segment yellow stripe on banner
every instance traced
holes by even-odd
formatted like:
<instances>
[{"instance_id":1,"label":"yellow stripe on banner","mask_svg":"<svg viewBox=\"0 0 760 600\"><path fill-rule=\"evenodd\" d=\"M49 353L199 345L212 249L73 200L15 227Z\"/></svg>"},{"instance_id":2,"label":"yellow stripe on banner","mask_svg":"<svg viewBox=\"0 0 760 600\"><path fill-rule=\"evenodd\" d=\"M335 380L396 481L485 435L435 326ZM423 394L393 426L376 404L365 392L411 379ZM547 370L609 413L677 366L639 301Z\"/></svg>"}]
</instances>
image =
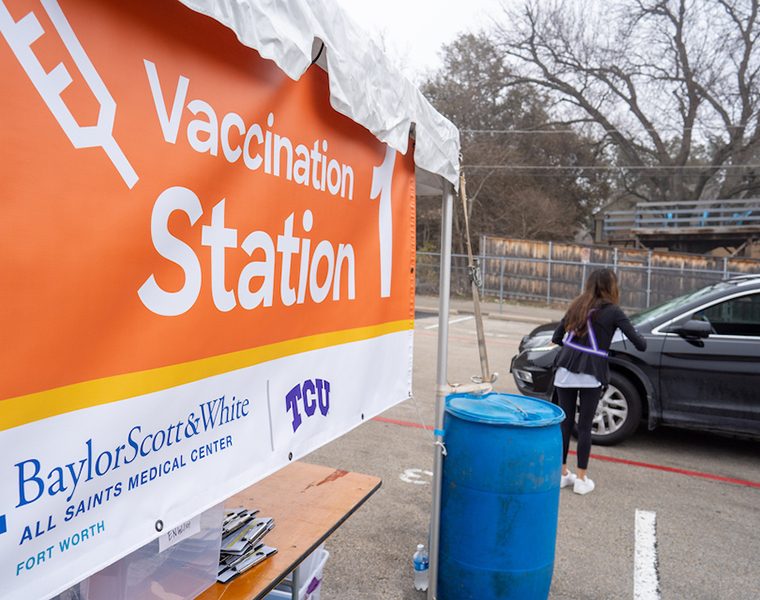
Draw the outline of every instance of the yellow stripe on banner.
<instances>
[{"instance_id":1,"label":"yellow stripe on banner","mask_svg":"<svg viewBox=\"0 0 760 600\"><path fill-rule=\"evenodd\" d=\"M85 408L101 405L167 389L276 359L333 346L375 338L384 335L413 329L413 319L386 323L378 325L311 336L171 366L84 382L54 389L0 401L0 431L5 430L39 420Z\"/></svg>"}]
</instances>

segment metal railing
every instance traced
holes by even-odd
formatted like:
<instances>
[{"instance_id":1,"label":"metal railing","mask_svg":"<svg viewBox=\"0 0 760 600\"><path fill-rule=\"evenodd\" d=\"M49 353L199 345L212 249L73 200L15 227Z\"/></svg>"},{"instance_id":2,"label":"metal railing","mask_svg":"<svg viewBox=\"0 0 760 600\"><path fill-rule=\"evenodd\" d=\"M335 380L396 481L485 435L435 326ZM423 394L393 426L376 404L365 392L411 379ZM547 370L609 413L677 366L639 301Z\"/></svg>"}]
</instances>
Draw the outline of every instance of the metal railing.
<instances>
[{"instance_id":1,"label":"metal railing","mask_svg":"<svg viewBox=\"0 0 760 600\"><path fill-rule=\"evenodd\" d=\"M641 229L724 227L731 228L753 226L760 226L760 199L753 198L741 200L721 200L682 202L659 202L637 203L635 210L606 212L604 218L603 233L606 239L614 236L620 232Z\"/></svg>"},{"instance_id":2,"label":"metal railing","mask_svg":"<svg viewBox=\"0 0 760 600\"><path fill-rule=\"evenodd\" d=\"M616 262L617 253L611 263L580 262L547 258L530 258L480 255L476 258L482 273L481 298L498 302L500 314L505 303L513 301L550 305L565 305L581 292L588 273L595 268L606 267L615 269L621 290L621 306L628 310L641 310L688 292L737 275L747 275L747 270L732 270L730 258L721 259L722 268L716 269L652 266L651 253L646 265L624 264ZM423 295L437 295L440 254L436 253L417 252L416 292ZM467 255L452 255L451 280L451 296L470 297L470 283L467 271ZM760 263L751 273L760 273Z\"/></svg>"}]
</instances>

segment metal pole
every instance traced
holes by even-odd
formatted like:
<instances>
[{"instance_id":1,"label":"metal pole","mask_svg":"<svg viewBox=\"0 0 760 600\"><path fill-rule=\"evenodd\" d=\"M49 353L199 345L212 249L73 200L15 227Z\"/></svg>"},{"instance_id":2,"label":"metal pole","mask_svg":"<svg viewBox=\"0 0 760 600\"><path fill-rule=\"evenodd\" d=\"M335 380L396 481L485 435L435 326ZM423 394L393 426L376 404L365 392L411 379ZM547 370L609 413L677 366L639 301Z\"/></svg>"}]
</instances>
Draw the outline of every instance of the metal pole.
<instances>
[{"instance_id":1,"label":"metal pole","mask_svg":"<svg viewBox=\"0 0 760 600\"><path fill-rule=\"evenodd\" d=\"M551 296L551 283L552 261L552 243L550 240L549 244L548 257L548 265L547 288L547 297L546 304L550 306Z\"/></svg>"},{"instance_id":2,"label":"metal pole","mask_svg":"<svg viewBox=\"0 0 760 600\"><path fill-rule=\"evenodd\" d=\"M649 308L651 303L651 287L652 265L652 251L648 251L647 276L646 302L646 307Z\"/></svg>"},{"instance_id":3,"label":"metal pole","mask_svg":"<svg viewBox=\"0 0 760 600\"><path fill-rule=\"evenodd\" d=\"M481 251L481 256L480 260L481 268L481 282L480 297L485 297L486 287L486 236L481 234L481 243L480 247Z\"/></svg>"},{"instance_id":4,"label":"metal pole","mask_svg":"<svg viewBox=\"0 0 760 600\"><path fill-rule=\"evenodd\" d=\"M500 281L499 304L499 312L501 315L502 311L503 294L504 286L504 279L505 261L505 257L501 257L500 274Z\"/></svg>"},{"instance_id":5,"label":"metal pole","mask_svg":"<svg viewBox=\"0 0 760 600\"><path fill-rule=\"evenodd\" d=\"M445 402L447 379L448 335L451 265L451 249L454 191L453 186L447 182L443 193L442 204L441 248L439 294L439 318L436 388L435 441L443 443L442 433L444 425ZM428 600L437 600L440 530L441 494L443 458L441 445L435 445L434 450L434 462L432 490L433 494L430 527L429 577Z\"/></svg>"}]
</instances>

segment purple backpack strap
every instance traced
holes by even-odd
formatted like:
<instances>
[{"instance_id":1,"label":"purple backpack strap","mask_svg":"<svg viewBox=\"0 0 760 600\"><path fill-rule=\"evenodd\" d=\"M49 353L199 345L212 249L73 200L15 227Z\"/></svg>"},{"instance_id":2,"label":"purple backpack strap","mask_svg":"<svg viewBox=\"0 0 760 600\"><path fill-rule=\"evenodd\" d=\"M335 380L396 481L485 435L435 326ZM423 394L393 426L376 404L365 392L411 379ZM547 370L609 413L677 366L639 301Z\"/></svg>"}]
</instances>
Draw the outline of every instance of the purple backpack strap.
<instances>
[{"instance_id":1,"label":"purple backpack strap","mask_svg":"<svg viewBox=\"0 0 760 600\"><path fill-rule=\"evenodd\" d=\"M564 342L564 344L575 350L603 357L608 357L608 352L599 349L597 341L590 317L590 313L597 309L592 309L587 318L587 324L589 341L591 342L591 347L585 346L572 341L574 337L574 331L571 331L568 337Z\"/></svg>"}]
</instances>

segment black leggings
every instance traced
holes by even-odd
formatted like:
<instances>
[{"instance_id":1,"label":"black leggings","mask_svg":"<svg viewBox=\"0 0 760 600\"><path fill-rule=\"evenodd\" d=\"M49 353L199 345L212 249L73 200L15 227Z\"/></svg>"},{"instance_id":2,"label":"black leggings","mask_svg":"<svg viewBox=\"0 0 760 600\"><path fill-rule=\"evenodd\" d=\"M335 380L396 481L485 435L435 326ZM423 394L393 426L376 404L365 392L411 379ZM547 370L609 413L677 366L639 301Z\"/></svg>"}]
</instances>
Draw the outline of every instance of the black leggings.
<instances>
[{"instance_id":1,"label":"black leggings","mask_svg":"<svg viewBox=\"0 0 760 600\"><path fill-rule=\"evenodd\" d=\"M561 428L563 440L563 464L567 464L567 457L569 449L569 444L575 419L577 395L580 395L580 407L578 423L577 462L578 469L587 469L591 446L591 433L592 423L601 394L601 387L591 388L563 388L557 387L556 389L560 406L566 414L566 418L561 424Z\"/></svg>"}]
</instances>

